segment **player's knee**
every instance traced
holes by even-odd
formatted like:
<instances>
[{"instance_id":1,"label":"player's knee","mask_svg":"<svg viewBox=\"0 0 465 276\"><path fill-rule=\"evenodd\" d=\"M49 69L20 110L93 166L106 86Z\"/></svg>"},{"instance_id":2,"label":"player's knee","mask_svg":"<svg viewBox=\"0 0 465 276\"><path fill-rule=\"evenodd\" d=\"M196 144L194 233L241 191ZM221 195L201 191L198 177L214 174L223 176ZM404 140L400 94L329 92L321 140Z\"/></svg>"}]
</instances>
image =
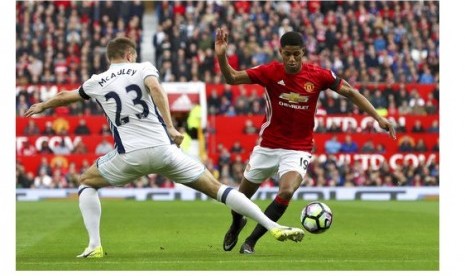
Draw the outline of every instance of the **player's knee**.
<instances>
[{"instance_id":1,"label":"player's knee","mask_svg":"<svg viewBox=\"0 0 465 276\"><path fill-rule=\"evenodd\" d=\"M81 174L79 178L79 183L87 185L93 187L94 185L92 184L96 181L93 181L91 176L87 173L85 172Z\"/></svg>"},{"instance_id":2,"label":"player's knee","mask_svg":"<svg viewBox=\"0 0 465 276\"><path fill-rule=\"evenodd\" d=\"M80 175L79 178L79 183L83 184L88 185L88 181L89 177L84 173Z\"/></svg>"},{"instance_id":3,"label":"player's knee","mask_svg":"<svg viewBox=\"0 0 465 276\"><path fill-rule=\"evenodd\" d=\"M278 196L283 199L287 200L291 200L295 191L292 187L280 187L280 188L278 192Z\"/></svg>"}]
</instances>

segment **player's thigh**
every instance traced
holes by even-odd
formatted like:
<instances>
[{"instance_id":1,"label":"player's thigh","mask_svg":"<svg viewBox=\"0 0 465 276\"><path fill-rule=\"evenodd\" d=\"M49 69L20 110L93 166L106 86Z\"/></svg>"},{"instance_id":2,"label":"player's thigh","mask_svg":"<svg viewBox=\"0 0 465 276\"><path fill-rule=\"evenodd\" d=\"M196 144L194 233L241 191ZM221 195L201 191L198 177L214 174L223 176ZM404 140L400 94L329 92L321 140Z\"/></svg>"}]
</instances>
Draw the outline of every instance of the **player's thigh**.
<instances>
[{"instance_id":1,"label":"player's thigh","mask_svg":"<svg viewBox=\"0 0 465 276\"><path fill-rule=\"evenodd\" d=\"M279 163L279 157L276 153L274 149L270 149L256 146L253 151L251 155L248 163L244 172L244 178L250 182L258 184L258 185L276 173Z\"/></svg>"},{"instance_id":2,"label":"player's thigh","mask_svg":"<svg viewBox=\"0 0 465 276\"><path fill-rule=\"evenodd\" d=\"M150 150L152 158L150 172L160 174L175 182L187 185L197 180L204 172L206 168L199 160L197 160L186 154L180 149L174 145L170 145L168 146L163 146L152 148Z\"/></svg>"},{"instance_id":3,"label":"player's thigh","mask_svg":"<svg viewBox=\"0 0 465 276\"><path fill-rule=\"evenodd\" d=\"M297 181L299 183L295 184L299 186L305 175L307 172L308 165L310 164L311 156L308 152L291 150L278 150L278 154L280 155L280 160L278 170L278 175L281 180L286 180L293 183Z\"/></svg>"},{"instance_id":4,"label":"player's thigh","mask_svg":"<svg viewBox=\"0 0 465 276\"><path fill-rule=\"evenodd\" d=\"M97 159L97 168L102 178L104 178L110 185L122 186L142 176L149 174L149 167L150 157L145 149L138 150L123 154L118 154L116 149Z\"/></svg>"}]
</instances>

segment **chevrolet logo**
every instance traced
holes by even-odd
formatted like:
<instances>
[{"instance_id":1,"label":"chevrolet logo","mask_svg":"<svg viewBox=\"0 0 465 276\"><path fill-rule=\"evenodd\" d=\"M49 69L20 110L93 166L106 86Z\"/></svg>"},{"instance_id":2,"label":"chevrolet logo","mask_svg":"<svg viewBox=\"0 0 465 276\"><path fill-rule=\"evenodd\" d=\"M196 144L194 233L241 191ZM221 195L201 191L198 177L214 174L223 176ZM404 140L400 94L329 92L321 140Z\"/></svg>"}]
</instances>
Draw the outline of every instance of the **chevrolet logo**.
<instances>
[{"instance_id":1,"label":"chevrolet logo","mask_svg":"<svg viewBox=\"0 0 465 276\"><path fill-rule=\"evenodd\" d=\"M291 103L297 103L308 102L308 96L302 96L297 93L291 92L289 93L283 93L278 97L285 100L286 100Z\"/></svg>"}]
</instances>

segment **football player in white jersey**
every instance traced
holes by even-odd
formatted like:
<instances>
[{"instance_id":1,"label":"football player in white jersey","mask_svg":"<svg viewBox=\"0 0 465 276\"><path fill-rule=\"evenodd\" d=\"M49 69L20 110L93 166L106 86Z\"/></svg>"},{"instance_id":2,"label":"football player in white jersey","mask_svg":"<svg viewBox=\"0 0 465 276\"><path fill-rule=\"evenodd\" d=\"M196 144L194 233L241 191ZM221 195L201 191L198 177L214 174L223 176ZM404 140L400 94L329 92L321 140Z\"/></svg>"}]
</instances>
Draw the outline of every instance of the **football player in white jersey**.
<instances>
[{"instance_id":1,"label":"football player in white jersey","mask_svg":"<svg viewBox=\"0 0 465 276\"><path fill-rule=\"evenodd\" d=\"M89 237L88 245L82 253L77 256L83 258L102 258L105 254L102 247L99 230L100 226L101 207L97 189L111 185L121 186L142 176L153 173L160 174L176 182L181 183L222 202L235 211L251 218L266 227L277 240L286 240L301 241L305 233L301 229L282 226L271 220L256 205L240 192L217 181L204 165L185 154L179 148L184 136L173 127L167 95L158 80L158 71L150 62L136 63L137 54L135 42L127 38L119 37L110 41L107 46L107 55L110 65L108 70L92 77L83 83L79 89L71 91L62 91L46 101L32 105L25 113L26 118L39 113L47 109L70 104L82 100L95 99L101 106L105 113L115 141L115 149L100 158L80 176L79 197L79 206Z\"/></svg>"}]
</instances>

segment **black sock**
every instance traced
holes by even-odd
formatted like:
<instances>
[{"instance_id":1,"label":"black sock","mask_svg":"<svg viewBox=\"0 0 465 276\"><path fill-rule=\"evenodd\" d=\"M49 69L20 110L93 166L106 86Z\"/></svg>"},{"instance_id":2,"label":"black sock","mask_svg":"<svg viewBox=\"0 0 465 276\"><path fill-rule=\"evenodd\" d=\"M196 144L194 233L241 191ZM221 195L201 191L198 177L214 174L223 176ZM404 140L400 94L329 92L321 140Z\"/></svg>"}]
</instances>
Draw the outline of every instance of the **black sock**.
<instances>
[{"instance_id":1,"label":"black sock","mask_svg":"<svg viewBox=\"0 0 465 276\"><path fill-rule=\"evenodd\" d=\"M243 217L244 216L232 210L231 211L232 217L233 219L232 223L233 227L238 228Z\"/></svg>"},{"instance_id":2,"label":"black sock","mask_svg":"<svg viewBox=\"0 0 465 276\"><path fill-rule=\"evenodd\" d=\"M264 214L272 220L276 222L284 213L288 206L289 202L289 201L282 199L281 198L277 196L270 204L265 211ZM267 231L268 230L259 224L257 224L257 225L251 234L246 240L245 242L253 247L254 247L256 243Z\"/></svg>"}]
</instances>

